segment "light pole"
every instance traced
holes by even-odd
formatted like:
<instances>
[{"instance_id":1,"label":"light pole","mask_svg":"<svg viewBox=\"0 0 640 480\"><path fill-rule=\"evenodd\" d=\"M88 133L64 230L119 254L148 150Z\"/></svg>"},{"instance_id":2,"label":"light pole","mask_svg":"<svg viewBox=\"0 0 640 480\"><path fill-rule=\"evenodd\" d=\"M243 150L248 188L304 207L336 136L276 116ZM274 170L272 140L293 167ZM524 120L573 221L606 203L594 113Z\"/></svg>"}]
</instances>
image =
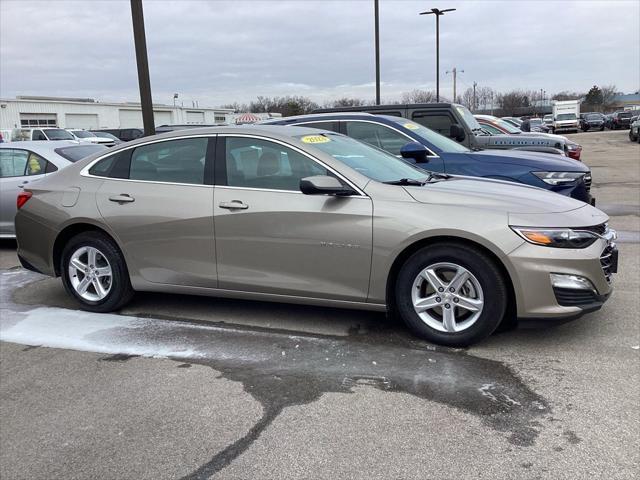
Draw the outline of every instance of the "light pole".
<instances>
[{"instance_id":1,"label":"light pole","mask_svg":"<svg viewBox=\"0 0 640 480\"><path fill-rule=\"evenodd\" d=\"M439 17L443 15L447 12L453 11L457 10L454 8L450 9L446 9L440 10L436 8L433 8L429 11L422 12L418 15L428 15L432 14L435 15L436 21L436 101L439 102L439 39Z\"/></svg>"},{"instance_id":2,"label":"light pole","mask_svg":"<svg viewBox=\"0 0 640 480\"><path fill-rule=\"evenodd\" d=\"M154 118L150 82L144 23L142 0L131 0L131 7L133 28L137 65L138 76L144 131L146 136L155 134Z\"/></svg>"},{"instance_id":3,"label":"light pole","mask_svg":"<svg viewBox=\"0 0 640 480\"><path fill-rule=\"evenodd\" d=\"M374 0L374 17L375 39L375 55L376 92L376 105L380 105L380 62L379 39L379 0Z\"/></svg>"},{"instance_id":4,"label":"light pole","mask_svg":"<svg viewBox=\"0 0 640 480\"><path fill-rule=\"evenodd\" d=\"M456 67L455 67L450 71L446 71L446 74L452 73L453 75L453 103L457 103L456 96L456 80L458 71ZM464 70L460 70L459 73L464 73Z\"/></svg>"}]
</instances>

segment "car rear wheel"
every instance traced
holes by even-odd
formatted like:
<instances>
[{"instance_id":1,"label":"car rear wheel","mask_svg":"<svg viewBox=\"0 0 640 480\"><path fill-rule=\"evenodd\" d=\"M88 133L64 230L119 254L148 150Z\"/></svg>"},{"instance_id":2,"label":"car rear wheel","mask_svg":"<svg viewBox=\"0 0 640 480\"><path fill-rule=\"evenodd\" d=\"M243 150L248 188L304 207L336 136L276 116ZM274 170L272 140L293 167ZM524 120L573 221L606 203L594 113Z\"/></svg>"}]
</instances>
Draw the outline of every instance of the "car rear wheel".
<instances>
[{"instance_id":1,"label":"car rear wheel","mask_svg":"<svg viewBox=\"0 0 640 480\"><path fill-rule=\"evenodd\" d=\"M507 289L504 278L492 260L477 249L462 244L454 245L438 244L420 249L408 259L400 270L396 284L396 309L409 328L420 337L435 343L456 347L468 346L485 338L494 332L504 317L507 305Z\"/></svg>"},{"instance_id":2,"label":"car rear wheel","mask_svg":"<svg viewBox=\"0 0 640 480\"><path fill-rule=\"evenodd\" d=\"M73 237L64 248L62 255L60 268L63 284L67 292L80 304L83 309L96 312L107 312L117 310L129 302L134 293L130 281L124 258L114 241L107 236L99 232L86 232Z\"/></svg>"}]
</instances>

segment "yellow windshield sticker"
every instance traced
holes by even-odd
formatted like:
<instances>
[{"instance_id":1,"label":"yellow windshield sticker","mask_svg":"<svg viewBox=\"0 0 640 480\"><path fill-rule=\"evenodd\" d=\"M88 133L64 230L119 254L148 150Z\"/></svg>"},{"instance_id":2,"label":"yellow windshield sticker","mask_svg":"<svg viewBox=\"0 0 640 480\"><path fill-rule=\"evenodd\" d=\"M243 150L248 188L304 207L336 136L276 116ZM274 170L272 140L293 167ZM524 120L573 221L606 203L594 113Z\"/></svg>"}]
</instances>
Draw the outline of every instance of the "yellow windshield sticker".
<instances>
[{"instance_id":1,"label":"yellow windshield sticker","mask_svg":"<svg viewBox=\"0 0 640 480\"><path fill-rule=\"evenodd\" d=\"M404 127L411 130L416 130L420 128L420 126L414 123L406 123L405 122Z\"/></svg>"},{"instance_id":2,"label":"yellow windshield sticker","mask_svg":"<svg viewBox=\"0 0 640 480\"><path fill-rule=\"evenodd\" d=\"M328 137L320 135L308 135L301 138L301 141L305 143L313 144L322 143L327 143L331 141Z\"/></svg>"}]
</instances>

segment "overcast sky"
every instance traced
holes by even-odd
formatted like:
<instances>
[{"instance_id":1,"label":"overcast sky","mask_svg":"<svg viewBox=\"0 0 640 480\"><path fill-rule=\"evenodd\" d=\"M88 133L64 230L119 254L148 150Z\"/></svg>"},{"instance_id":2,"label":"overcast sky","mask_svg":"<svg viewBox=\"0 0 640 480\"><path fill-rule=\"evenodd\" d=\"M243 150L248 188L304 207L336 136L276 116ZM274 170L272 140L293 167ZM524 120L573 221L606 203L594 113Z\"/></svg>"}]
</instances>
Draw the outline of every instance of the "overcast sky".
<instances>
[{"instance_id":1,"label":"overcast sky","mask_svg":"<svg viewBox=\"0 0 640 480\"><path fill-rule=\"evenodd\" d=\"M157 103L171 103L174 91L187 106L196 99L200 106L215 106L235 101L246 102L260 95L305 95L320 103L329 99L350 96L372 99L375 94L373 0L277 1L165 1L143 0L153 97ZM502 91L517 88L555 92L563 90L585 91L592 85L614 84L626 94L640 89L640 1L414 1L380 0L382 99L398 98L403 91L435 87L435 17L417 14L433 7L458 9L441 18L441 95L451 97L452 78L444 72L455 66L465 72L458 75L458 92L476 83ZM0 0L0 95L7 99L16 95L41 95L89 97L105 101L139 101L129 1L49 1Z\"/></svg>"}]
</instances>

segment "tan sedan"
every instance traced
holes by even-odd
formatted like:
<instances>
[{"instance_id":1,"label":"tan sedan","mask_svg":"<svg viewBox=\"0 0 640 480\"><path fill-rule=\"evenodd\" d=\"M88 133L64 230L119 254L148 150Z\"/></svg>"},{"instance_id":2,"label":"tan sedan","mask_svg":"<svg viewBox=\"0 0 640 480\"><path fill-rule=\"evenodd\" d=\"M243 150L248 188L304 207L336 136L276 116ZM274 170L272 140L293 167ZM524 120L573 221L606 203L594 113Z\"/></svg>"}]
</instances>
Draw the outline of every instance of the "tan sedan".
<instances>
[{"instance_id":1,"label":"tan sedan","mask_svg":"<svg viewBox=\"0 0 640 480\"><path fill-rule=\"evenodd\" d=\"M138 140L80 161L23 191L16 221L19 257L25 267L61 278L67 291L86 310L105 312L123 307L137 290L230 297L397 312L415 333L433 342L456 346L472 344L491 334L506 317L561 319L598 309L611 293L611 277L617 266L617 251L604 213L584 203L540 189L505 182L425 173L386 153L339 134L300 127L258 126L185 130Z\"/></svg>"}]
</instances>

